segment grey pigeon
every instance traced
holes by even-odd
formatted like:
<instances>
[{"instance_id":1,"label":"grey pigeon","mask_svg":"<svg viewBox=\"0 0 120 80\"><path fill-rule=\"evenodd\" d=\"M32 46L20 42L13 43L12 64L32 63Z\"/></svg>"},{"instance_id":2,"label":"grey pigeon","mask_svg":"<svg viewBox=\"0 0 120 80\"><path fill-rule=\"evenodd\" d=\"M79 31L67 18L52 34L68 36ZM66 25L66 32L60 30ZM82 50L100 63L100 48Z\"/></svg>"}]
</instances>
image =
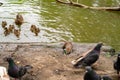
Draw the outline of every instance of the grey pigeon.
<instances>
[{"instance_id":1,"label":"grey pigeon","mask_svg":"<svg viewBox=\"0 0 120 80\"><path fill-rule=\"evenodd\" d=\"M85 56L81 57L80 56L80 60L79 58L75 61L77 61L74 65L74 67L78 68L84 66L90 66L94 63L99 59L100 52L101 46L102 48L103 43L98 43L91 51L87 52Z\"/></svg>"},{"instance_id":2,"label":"grey pigeon","mask_svg":"<svg viewBox=\"0 0 120 80\"><path fill-rule=\"evenodd\" d=\"M84 80L101 80L101 77L89 66L86 67L86 72L84 76Z\"/></svg>"}]
</instances>

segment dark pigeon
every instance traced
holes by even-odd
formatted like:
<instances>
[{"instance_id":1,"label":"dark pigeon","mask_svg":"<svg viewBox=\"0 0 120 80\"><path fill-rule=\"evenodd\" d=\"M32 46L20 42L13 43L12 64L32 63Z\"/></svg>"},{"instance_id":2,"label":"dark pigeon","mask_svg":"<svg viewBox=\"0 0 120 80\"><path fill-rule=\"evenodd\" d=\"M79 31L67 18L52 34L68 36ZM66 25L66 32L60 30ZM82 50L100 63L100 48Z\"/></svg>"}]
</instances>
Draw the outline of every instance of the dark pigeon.
<instances>
[{"instance_id":1,"label":"dark pigeon","mask_svg":"<svg viewBox=\"0 0 120 80\"><path fill-rule=\"evenodd\" d=\"M75 61L74 59L74 63L72 60L72 62L75 68L76 67L77 68L85 66L90 66L94 63L99 59L100 52L101 46L102 48L103 43L99 43L94 47L95 48L90 51L84 54L86 54L86 55L76 59Z\"/></svg>"},{"instance_id":2,"label":"dark pigeon","mask_svg":"<svg viewBox=\"0 0 120 80\"><path fill-rule=\"evenodd\" d=\"M119 78L120 66L120 52L117 57L117 59L114 63L114 68L117 72Z\"/></svg>"},{"instance_id":3,"label":"dark pigeon","mask_svg":"<svg viewBox=\"0 0 120 80\"><path fill-rule=\"evenodd\" d=\"M103 77L102 75L102 80L112 80L108 75L104 75Z\"/></svg>"},{"instance_id":4,"label":"dark pigeon","mask_svg":"<svg viewBox=\"0 0 120 80\"><path fill-rule=\"evenodd\" d=\"M8 75L13 78L15 78L15 80L17 79L21 80L22 76L24 76L27 72L27 70L32 68L32 66L28 65L22 67L18 67L15 63L13 59L9 57L10 58L6 58L6 60L9 64L8 69Z\"/></svg>"},{"instance_id":5,"label":"dark pigeon","mask_svg":"<svg viewBox=\"0 0 120 80\"><path fill-rule=\"evenodd\" d=\"M101 77L89 66L86 67L86 72L84 76L84 80L101 80Z\"/></svg>"}]
</instances>

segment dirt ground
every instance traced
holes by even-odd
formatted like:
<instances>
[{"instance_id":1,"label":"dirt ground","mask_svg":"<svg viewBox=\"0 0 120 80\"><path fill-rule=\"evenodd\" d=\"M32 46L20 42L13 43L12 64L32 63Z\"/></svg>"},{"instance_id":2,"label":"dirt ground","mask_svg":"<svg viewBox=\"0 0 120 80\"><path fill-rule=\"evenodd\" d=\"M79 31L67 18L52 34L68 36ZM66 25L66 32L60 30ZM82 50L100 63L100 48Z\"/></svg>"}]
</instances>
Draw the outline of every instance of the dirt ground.
<instances>
[{"instance_id":1,"label":"dirt ground","mask_svg":"<svg viewBox=\"0 0 120 80\"><path fill-rule=\"evenodd\" d=\"M29 64L33 66L33 69L29 70L27 74L24 76L22 80L83 80L84 72L85 74L85 69L75 69L71 63L71 61L79 57L82 53L87 51L88 50L92 48L96 45L95 43L91 44L79 43L73 43L73 52L69 55L64 55L63 52L62 48L63 44L62 42L58 43L44 44L40 43L0 43L0 65L3 66L7 67L8 65L8 63L4 62L3 59L6 56L12 56L15 61L19 66ZM117 77L116 72L113 68L113 60L117 59L116 58L116 56L111 57L107 57L105 56L105 52L102 51L102 52L99 59L93 66L95 71L102 76L107 74L108 75L112 78L115 78L112 80L116 80L118 79L114 79ZM10 79L13 80L13 78Z\"/></svg>"}]
</instances>

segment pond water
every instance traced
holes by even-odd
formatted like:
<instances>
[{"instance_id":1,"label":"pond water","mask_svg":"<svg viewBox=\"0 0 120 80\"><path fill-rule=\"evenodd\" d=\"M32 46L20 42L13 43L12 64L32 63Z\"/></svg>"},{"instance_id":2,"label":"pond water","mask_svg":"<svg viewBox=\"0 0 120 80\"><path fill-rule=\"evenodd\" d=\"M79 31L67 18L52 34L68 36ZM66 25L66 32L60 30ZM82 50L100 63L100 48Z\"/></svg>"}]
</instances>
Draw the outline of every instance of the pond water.
<instances>
[{"instance_id":1,"label":"pond water","mask_svg":"<svg viewBox=\"0 0 120 80\"><path fill-rule=\"evenodd\" d=\"M79 8L80 7L75 7L58 3L54 0L27 0L22 3L23 4L14 3L18 0L2 0L0 1L4 3L1 7L0 5L0 23L4 20L6 20L8 22L8 26L10 24L14 24L15 17L17 13L21 13L23 15L24 19L24 23L21 27L21 34L19 39L14 36L14 34L11 34L5 37L3 33L4 33L2 27L0 27L0 42L50 42L58 42L62 40L67 40L81 43L85 42L90 43L103 42L107 44L112 46L118 50L120 49L120 12L110 11L102 11ZM79 1L78 2L91 6L119 6L120 4L120 0L78 0ZM41 30L38 36L35 36L30 30L31 23L32 24L34 24L41 29ZM77 1L77 0L73 0L73 1ZM17 28L16 24L15 27Z\"/></svg>"}]
</instances>

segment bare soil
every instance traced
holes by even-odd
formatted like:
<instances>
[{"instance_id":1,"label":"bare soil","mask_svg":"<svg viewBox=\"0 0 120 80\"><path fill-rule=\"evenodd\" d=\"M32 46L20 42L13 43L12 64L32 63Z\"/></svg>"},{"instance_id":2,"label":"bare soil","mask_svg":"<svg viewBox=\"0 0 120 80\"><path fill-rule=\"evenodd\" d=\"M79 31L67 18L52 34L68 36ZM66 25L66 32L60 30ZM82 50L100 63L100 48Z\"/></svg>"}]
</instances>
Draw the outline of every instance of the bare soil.
<instances>
[{"instance_id":1,"label":"bare soil","mask_svg":"<svg viewBox=\"0 0 120 80\"><path fill-rule=\"evenodd\" d=\"M6 56L12 56L16 63L17 64L20 66L29 64L33 66L33 69L29 70L27 74L21 79L23 80L83 80L84 72L85 74L85 68L79 69L74 68L72 64L71 65L71 61L77 58L83 53L94 47L96 45L95 43L91 44L80 43L73 43L73 52L69 55L64 55L63 52L62 47L64 43L60 42L62 43L53 43L49 44L45 43L44 44L38 43L0 43L0 65L3 66L8 67L8 63L3 61L3 58ZM108 75L115 80L116 80L117 76L116 72L113 68L113 60L117 59L116 58L116 56L111 57L107 57L105 56L105 52L101 51L101 54L99 59L93 66L94 70L100 75ZM14 80L12 77L11 80Z\"/></svg>"}]
</instances>

